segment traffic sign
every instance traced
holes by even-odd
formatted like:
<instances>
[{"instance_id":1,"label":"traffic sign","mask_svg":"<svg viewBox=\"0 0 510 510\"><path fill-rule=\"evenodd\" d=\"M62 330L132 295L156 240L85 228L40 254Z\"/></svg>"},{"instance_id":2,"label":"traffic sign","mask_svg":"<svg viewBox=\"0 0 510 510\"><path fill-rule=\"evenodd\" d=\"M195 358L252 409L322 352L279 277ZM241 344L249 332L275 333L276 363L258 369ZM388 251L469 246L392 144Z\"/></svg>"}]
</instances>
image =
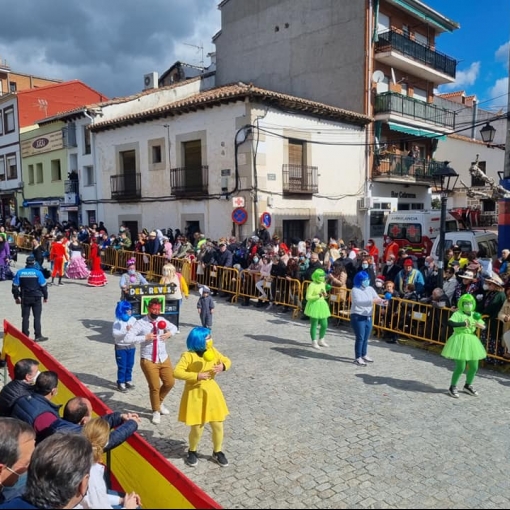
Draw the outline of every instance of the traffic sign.
<instances>
[{"instance_id":1,"label":"traffic sign","mask_svg":"<svg viewBox=\"0 0 510 510\"><path fill-rule=\"evenodd\" d=\"M260 218L261 223L267 228L269 228L271 225L271 214L268 212L263 212Z\"/></svg>"},{"instance_id":2,"label":"traffic sign","mask_svg":"<svg viewBox=\"0 0 510 510\"><path fill-rule=\"evenodd\" d=\"M242 207L237 207L239 208L234 209L232 213L232 221L238 225L242 225L246 222L248 218L248 214L246 210Z\"/></svg>"}]
</instances>

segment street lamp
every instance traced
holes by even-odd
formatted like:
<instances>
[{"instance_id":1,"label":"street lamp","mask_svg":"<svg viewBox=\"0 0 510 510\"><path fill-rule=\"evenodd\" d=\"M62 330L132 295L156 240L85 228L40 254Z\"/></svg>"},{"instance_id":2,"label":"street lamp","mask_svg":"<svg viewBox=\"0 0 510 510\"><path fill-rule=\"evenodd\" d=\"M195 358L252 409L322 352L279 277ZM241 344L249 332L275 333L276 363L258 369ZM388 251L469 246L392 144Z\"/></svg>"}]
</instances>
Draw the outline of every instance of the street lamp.
<instances>
[{"instance_id":1,"label":"street lamp","mask_svg":"<svg viewBox=\"0 0 510 510\"><path fill-rule=\"evenodd\" d=\"M489 123L488 123L480 130L480 134L483 142L489 146L494 140L496 129Z\"/></svg>"},{"instance_id":2,"label":"street lamp","mask_svg":"<svg viewBox=\"0 0 510 510\"><path fill-rule=\"evenodd\" d=\"M459 176L455 170L449 166L449 162L445 161L442 168L438 170L432 175L434 184L436 191L440 191L441 197L441 205L440 228L438 251L439 251L438 264L438 287L443 288L444 275L445 241L446 217L446 212L447 200L449 192L453 191L458 180Z\"/></svg>"}]
</instances>

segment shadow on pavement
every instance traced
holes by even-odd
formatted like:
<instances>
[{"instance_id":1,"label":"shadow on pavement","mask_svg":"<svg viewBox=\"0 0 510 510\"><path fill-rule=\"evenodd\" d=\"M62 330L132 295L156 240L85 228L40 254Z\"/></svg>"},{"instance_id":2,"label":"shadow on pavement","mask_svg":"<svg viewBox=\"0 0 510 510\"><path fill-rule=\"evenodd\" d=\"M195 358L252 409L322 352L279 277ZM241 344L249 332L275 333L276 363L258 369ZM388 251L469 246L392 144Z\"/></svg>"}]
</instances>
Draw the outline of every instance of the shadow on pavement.
<instances>
[{"instance_id":1,"label":"shadow on pavement","mask_svg":"<svg viewBox=\"0 0 510 510\"><path fill-rule=\"evenodd\" d=\"M359 373L355 377L361 378L365 384L382 386L383 385L389 386L399 390L426 393L438 393L445 394L448 392L443 388L439 389L427 384L414 380L409 380L386 377L375 376L365 373Z\"/></svg>"},{"instance_id":2,"label":"shadow on pavement","mask_svg":"<svg viewBox=\"0 0 510 510\"><path fill-rule=\"evenodd\" d=\"M85 337L88 339L102 343L111 344L113 347L114 343L112 333L113 321L97 320L85 319L81 319L83 326L88 330L94 333Z\"/></svg>"},{"instance_id":3,"label":"shadow on pavement","mask_svg":"<svg viewBox=\"0 0 510 510\"><path fill-rule=\"evenodd\" d=\"M331 361L336 361L346 363L353 364L353 359L337 356L327 354L327 347L320 350L313 349L310 345L309 349L301 348L288 348L274 347L270 349L280 353L294 358L303 359L308 359L312 358L319 359L323 359Z\"/></svg>"}]
</instances>

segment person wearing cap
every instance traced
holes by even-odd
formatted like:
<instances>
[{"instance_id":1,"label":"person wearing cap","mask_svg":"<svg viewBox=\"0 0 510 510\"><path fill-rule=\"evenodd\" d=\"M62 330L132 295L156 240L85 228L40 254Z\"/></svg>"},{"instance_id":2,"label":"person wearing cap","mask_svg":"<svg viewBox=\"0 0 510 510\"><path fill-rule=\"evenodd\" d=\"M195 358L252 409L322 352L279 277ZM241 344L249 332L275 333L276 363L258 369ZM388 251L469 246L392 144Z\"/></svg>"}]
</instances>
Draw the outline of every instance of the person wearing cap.
<instances>
[{"instance_id":1,"label":"person wearing cap","mask_svg":"<svg viewBox=\"0 0 510 510\"><path fill-rule=\"evenodd\" d=\"M395 281L395 286L397 291L400 295L404 295L408 284L414 284L414 289L419 296L423 294L425 284L422 273L418 269L414 269L412 260L410 258L406 258L403 264L403 268L397 275Z\"/></svg>"},{"instance_id":2,"label":"person wearing cap","mask_svg":"<svg viewBox=\"0 0 510 510\"><path fill-rule=\"evenodd\" d=\"M41 330L41 323L42 307L41 298L46 304L48 300L48 292L46 280L42 272L35 268L35 256L29 255L26 259L26 267L17 271L12 284L12 294L17 304L21 304L22 324L22 331L28 338L29 334L29 325L30 313L32 312L34 319L35 342L41 342L49 339L43 336Z\"/></svg>"},{"instance_id":3,"label":"person wearing cap","mask_svg":"<svg viewBox=\"0 0 510 510\"><path fill-rule=\"evenodd\" d=\"M460 269L465 269L469 263L469 262L468 258L464 257L461 250L460 246L456 245L452 246L453 257L449 259L448 263L449 267L454 261L458 261L459 263Z\"/></svg>"},{"instance_id":4,"label":"person wearing cap","mask_svg":"<svg viewBox=\"0 0 510 510\"><path fill-rule=\"evenodd\" d=\"M152 230L148 236L148 240L145 247L145 253L152 256L157 255L159 255L161 247L161 244L156 231Z\"/></svg>"},{"instance_id":5,"label":"person wearing cap","mask_svg":"<svg viewBox=\"0 0 510 510\"><path fill-rule=\"evenodd\" d=\"M457 274L457 278L460 283L457 287L453 296L452 303L453 306L457 306L457 302L459 301L461 296L465 294L470 294L474 296L478 296L477 300L481 300L483 296L481 284L479 280L471 270L466 270L461 272L460 269Z\"/></svg>"}]
</instances>

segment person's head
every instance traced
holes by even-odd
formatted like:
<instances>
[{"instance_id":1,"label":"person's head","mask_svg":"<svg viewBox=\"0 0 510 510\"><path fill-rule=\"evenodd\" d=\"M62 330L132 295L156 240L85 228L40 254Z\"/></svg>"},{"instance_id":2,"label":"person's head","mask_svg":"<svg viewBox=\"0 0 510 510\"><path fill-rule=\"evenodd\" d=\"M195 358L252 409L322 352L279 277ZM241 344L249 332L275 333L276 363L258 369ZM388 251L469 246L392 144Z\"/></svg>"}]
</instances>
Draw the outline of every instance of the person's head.
<instances>
[{"instance_id":1,"label":"person's head","mask_svg":"<svg viewBox=\"0 0 510 510\"><path fill-rule=\"evenodd\" d=\"M375 280L375 285L377 288L379 290L384 288L385 281L385 277L382 275L378 275Z\"/></svg>"},{"instance_id":2,"label":"person's head","mask_svg":"<svg viewBox=\"0 0 510 510\"><path fill-rule=\"evenodd\" d=\"M310 261L311 263L315 263L319 262L319 257L318 253L314 252L312 252L310 256Z\"/></svg>"},{"instance_id":3,"label":"person's head","mask_svg":"<svg viewBox=\"0 0 510 510\"><path fill-rule=\"evenodd\" d=\"M34 237L32 240L32 245L35 249L39 244L39 240L38 239Z\"/></svg>"},{"instance_id":4,"label":"person's head","mask_svg":"<svg viewBox=\"0 0 510 510\"><path fill-rule=\"evenodd\" d=\"M132 275L136 274L136 259L132 258L127 260L126 265L128 274Z\"/></svg>"},{"instance_id":5,"label":"person's head","mask_svg":"<svg viewBox=\"0 0 510 510\"><path fill-rule=\"evenodd\" d=\"M66 403L64 408L63 415L63 419L72 423L79 425L83 425L91 419L92 415L92 407L91 403L87 398L81 397L74 397Z\"/></svg>"},{"instance_id":6,"label":"person's head","mask_svg":"<svg viewBox=\"0 0 510 510\"><path fill-rule=\"evenodd\" d=\"M176 274L176 268L173 264L169 263L166 263L162 268L162 276L168 278L173 278Z\"/></svg>"},{"instance_id":7,"label":"person's head","mask_svg":"<svg viewBox=\"0 0 510 510\"><path fill-rule=\"evenodd\" d=\"M130 302L123 300L124 301L119 301L116 306L115 312L115 316L117 320L121 320L126 322L130 319L132 312L132 305Z\"/></svg>"},{"instance_id":8,"label":"person's head","mask_svg":"<svg viewBox=\"0 0 510 510\"><path fill-rule=\"evenodd\" d=\"M79 434L54 434L38 444L32 456L28 471L24 499L37 508L52 508L56 509L73 508L80 503L87 492L91 468L93 464L93 457L92 446L87 438Z\"/></svg>"},{"instance_id":9,"label":"person's head","mask_svg":"<svg viewBox=\"0 0 510 510\"><path fill-rule=\"evenodd\" d=\"M322 269L319 268L314 271L313 272L311 276L312 280L316 283L321 283L325 281L326 279L326 272Z\"/></svg>"},{"instance_id":10,"label":"person's head","mask_svg":"<svg viewBox=\"0 0 510 510\"><path fill-rule=\"evenodd\" d=\"M104 419L99 417L90 419L82 428L82 433L90 442L92 446L94 461L97 463L102 461L103 459L104 450L108 443L110 434L110 424Z\"/></svg>"},{"instance_id":11,"label":"person's head","mask_svg":"<svg viewBox=\"0 0 510 510\"><path fill-rule=\"evenodd\" d=\"M395 263L395 256L392 254L390 254L387 258L387 259L386 263L391 266L392 265Z\"/></svg>"},{"instance_id":12,"label":"person's head","mask_svg":"<svg viewBox=\"0 0 510 510\"><path fill-rule=\"evenodd\" d=\"M209 340L211 335L211 331L207 328L203 327L195 327L189 332L186 342L186 346L188 351L197 353L201 357L207 348L207 340Z\"/></svg>"},{"instance_id":13,"label":"person's head","mask_svg":"<svg viewBox=\"0 0 510 510\"><path fill-rule=\"evenodd\" d=\"M363 270L365 270L369 268L370 262L368 257L363 257L361 262L361 266Z\"/></svg>"},{"instance_id":14,"label":"person's head","mask_svg":"<svg viewBox=\"0 0 510 510\"><path fill-rule=\"evenodd\" d=\"M156 320L159 316L161 313L161 302L158 298L154 298L149 301L147 309L148 311L148 315L151 320Z\"/></svg>"},{"instance_id":15,"label":"person's head","mask_svg":"<svg viewBox=\"0 0 510 510\"><path fill-rule=\"evenodd\" d=\"M408 283L405 287L405 292L408 293L414 293L415 291L415 285L412 283Z\"/></svg>"},{"instance_id":16,"label":"person's head","mask_svg":"<svg viewBox=\"0 0 510 510\"><path fill-rule=\"evenodd\" d=\"M442 300L441 299L443 298L444 294L443 289L439 288L441 287L436 287L438 288L433 289L431 296L432 300L437 302Z\"/></svg>"},{"instance_id":17,"label":"person's head","mask_svg":"<svg viewBox=\"0 0 510 510\"><path fill-rule=\"evenodd\" d=\"M453 256L455 259L459 259L461 256L461 249L458 245L454 245L453 247L452 245L452 250Z\"/></svg>"},{"instance_id":18,"label":"person's head","mask_svg":"<svg viewBox=\"0 0 510 510\"><path fill-rule=\"evenodd\" d=\"M220 242L219 244L219 248L220 252L225 252L227 248L227 246L225 242Z\"/></svg>"},{"instance_id":19,"label":"person's head","mask_svg":"<svg viewBox=\"0 0 510 510\"><path fill-rule=\"evenodd\" d=\"M370 278L367 272L363 271L359 271L354 277L354 286L358 288L363 288L361 289L367 288L370 284Z\"/></svg>"},{"instance_id":20,"label":"person's head","mask_svg":"<svg viewBox=\"0 0 510 510\"><path fill-rule=\"evenodd\" d=\"M38 376L34 386L34 393L44 396L50 399L57 394L58 390L58 374L53 371L43 371Z\"/></svg>"},{"instance_id":21,"label":"person's head","mask_svg":"<svg viewBox=\"0 0 510 510\"><path fill-rule=\"evenodd\" d=\"M384 288L385 292L388 292L393 293L395 289L395 285L393 281L389 280L387 280L386 282L385 280Z\"/></svg>"},{"instance_id":22,"label":"person's head","mask_svg":"<svg viewBox=\"0 0 510 510\"><path fill-rule=\"evenodd\" d=\"M471 294L467 293L461 296L458 301L458 309L465 313L470 314L475 311L476 304L476 300L475 299Z\"/></svg>"},{"instance_id":23,"label":"person's head","mask_svg":"<svg viewBox=\"0 0 510 510\"><path fill-rule=\"evenodd\" d=\"M459 275L463 284L467 286L471 284L475 280L475 276L473 272L469 270L465 270L462 274Z\"/></svg>"},{"instance_id":24,"label":"person's head","mask_svg":"<svg viewBox=\"0 0 510 510\"><path fill-rule=\"evenodd\" d=\"M432 256L427 256L425 259L424 263L425 267L433 268L435 266L435 262Z\"/></svg>"},{"instance_id":25,"label":"person's head","mask_svg":"<svg viewBox=\"0 0 510 510\"><path fill-rule=\"evenodd\" d=\"M504 283L499 276L495 273L494 273L489 276L485 277L484 282L484 288L489 291L494 292L502 291L504 287Z\"/></svg>"},{"instance_id":26,"label":"person's head","mask_svg":"<svg viewBox=\"0 0 510 510\"><path fill-rule=\"evenodd\" d=\"M211 292L209 287L205 286L202 286L200 290L202 296L208 296L210 293Z\"/></svg>"},{"instance_id":27,"label":"person's head","mask_svg":"<svg viewBox=\"0 0 510 510\"><path fill-rule=\"evenodd\" d=\"M27 358L19 360L15 365L14 368L14 379L19 381L23 381L31 385L35 384L37 378L39 374L39 362L34 359Z\"/></svg>"},{"instance_id":28,"label":"person's head","mask_svg":"<svg viewBox=\"0 0 510 510\"><path fill-rule=\"evenodd\" d=\"M405 272L409 273L412 271L413 267L413 262L411 258L407 258L404 260L403 267Z\"/></svg>"},{"instance_id":29,"label":"person's head","mask_svg":"<svg viewBox=\"0 0 510 510\"><path fill-rule=\"evenodd\" d=\"M452 267L447 267L444 271L444 279L448 280L454 276L455 272L454 268Z\"/></svg>"},{"instance_id":30,"label":"person's head","mask_svg":"<svg viewBox=\"0 0 510 510\"><path fill-rule=\"evenodd\" d=\"M27 471L33 451L35 447L35 430L28 424L15 418L5 417L0 417L0 487L12 487L17 483L19 476L23 474Z\"/></svg>"},{"instance_id":31,"label":"person's head","mask_svg":"<svg viewBox=\"0 0 510 510\"><path fill-rule=\"evenodd\" d=\"M33 268L35 265L35 257L32 255L28 255L26 258L26 267L29 268Z\"/></svg>"}]
</instances>

